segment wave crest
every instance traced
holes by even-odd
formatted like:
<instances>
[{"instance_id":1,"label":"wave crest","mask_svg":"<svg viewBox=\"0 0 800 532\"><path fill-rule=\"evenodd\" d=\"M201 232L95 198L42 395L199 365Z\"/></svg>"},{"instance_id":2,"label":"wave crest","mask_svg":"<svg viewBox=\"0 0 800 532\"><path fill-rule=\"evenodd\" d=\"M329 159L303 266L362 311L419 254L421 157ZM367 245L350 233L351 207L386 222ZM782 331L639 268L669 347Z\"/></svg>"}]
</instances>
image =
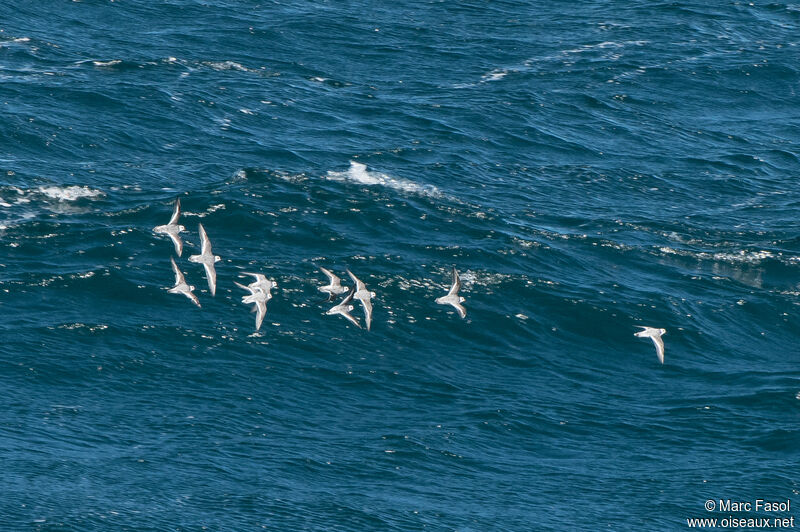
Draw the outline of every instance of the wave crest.
<instances>
[{"instance_id":1,"label":"wave crest","mask_svg":"<svg viewBox=\"0 0 800 532\"><path fill-rule=\"evenodd\" d=\"M348 170L343 172L328 171L326 178L335 181L344 181L373 186L382 186L394 189L402 192L422 195L430 197L441 197L442 195L438 188L432 185L421 184L408 180L400 178L396 178L380 172L369 172L365 164L353 161L350 161L350 166Z\"/></svg>"},{"instance_id":2,"label":"wave crest","mask_svg":"<svg viewBox=\"0 0 800 532\"><path fill-rule=\"evenodd\" d=\"M73 186L57 186L39 187L38 191L48 197L60 201L75 201L80 199L101 197L105 195L102 191L83 186L71 185Z\"/></svg>"}]
</instances>

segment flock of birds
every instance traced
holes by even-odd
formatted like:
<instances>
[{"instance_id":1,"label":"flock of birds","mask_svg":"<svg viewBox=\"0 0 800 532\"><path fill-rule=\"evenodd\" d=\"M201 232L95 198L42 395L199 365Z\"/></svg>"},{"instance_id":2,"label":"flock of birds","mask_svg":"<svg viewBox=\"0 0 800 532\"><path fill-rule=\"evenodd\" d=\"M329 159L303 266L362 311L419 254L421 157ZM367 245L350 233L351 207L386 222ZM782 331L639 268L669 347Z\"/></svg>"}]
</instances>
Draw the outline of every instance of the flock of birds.
<instances>
[{"instance_id":1,"label":"flock of birds","mask_svg":"<svg viewBox=\"0 0 800 532\"><path fill-rule=\"evenodd\" d=\"M370 330L373 311L371 300L377 294L368 290L366 284L355 276L349 269L345 270L355 285L349 289L341 284L341 278L326 268L319 267L320 271L328 278L328 284L318 288L321 292L329 294L326 302L334 301L339 294L347 293L343 300L326 311L326 315L340 315L361 329L361 323L350 313L355 309L351 303L354 299L359 301L363 307L366 329ZM260 273L243 272L242 276L247 275L254 277L255 281L247 285L235 281L236 286L250 293L242 297L242 303L254 305L253 310L256 314L256 331L260 330L267 310L267 303L272 297L271 292L273 288L277 288L277 283ZM188 261L203 265L211 295L215 297L217 276L214 264L222 259L213 253L210 240L201 222L199 232L201 243L201 254L188 257ZM182 256L183 244L180 233L187 229L178 223L181 212L180 198L176 198L172 216L167 224L157 226L152 230L157 234L164 234L169 236L173 243L178 257ZM462 319L466 317L465 298L459 295L461 281L455 265L452 271L453 279L451 287L446 295L436 298L435 303L443 305L452 305ZM195 287L189 284L172 256L171 263L175 276L175 286L167 289L169 293L184 295L200 308L201 304L194 293ZM662 336L666 333L666 329L643 326L637 326L643 329L634 336L645 338L650 338L654 343L659 361L664 364L664 345Z\"/></svg>"},{"instance_id":2,"label":"flock of birds","mask_svg":"<svg viewBox=\"0 0 800 532\"><path fill-rule=\"evenodd\" d=\"M329 294L326 302L331 302L339 295L347 293L343 300L326 311L326 315L340 315L361 329L361 323L350 313L355 309L351 303L354 299L359 301L364 311L364 319L367 331L371 328L373 309L371 300L377 295L368 289L365 283L358 278L347 268L346 272L355 284L350 288L343 286L340 277L324 267L319 267L320 271L328 278L328 284L319 287L319 291ZM250 293L242 297L242 303L254 305L253 309L256 313L256 330L260 329L265 316L267 303L272 297L271 292L273 288L277 288L277 283L260 273L245 272L241 274L254 277L255 281L247 285L235 281L236 286ZM201 222L199 232L201 243L201 254L191 255L187 260L203 265L211 295L215 296L217 279L215 263L222 259L213 253L211 242ZM180 198L177 198L171 218L167 224L157 226L152 230L157 234L164 234L170 237L174 245L176 254L181 257L183 248L183 242L179 234L187 229L178 223L181 212ZM435 299L437 304L452 305L462 319L466 317L466 310L462 304L466 299L458 295L461 285L460 277L454 266L453 271L453 283L447 295ZM175 274L175 285L167 290L171 293L183 295L199 307L202 306L194 293L195 287L188 284L175 259L171 257L172 268Z\"/></svg>"}]
</instances>

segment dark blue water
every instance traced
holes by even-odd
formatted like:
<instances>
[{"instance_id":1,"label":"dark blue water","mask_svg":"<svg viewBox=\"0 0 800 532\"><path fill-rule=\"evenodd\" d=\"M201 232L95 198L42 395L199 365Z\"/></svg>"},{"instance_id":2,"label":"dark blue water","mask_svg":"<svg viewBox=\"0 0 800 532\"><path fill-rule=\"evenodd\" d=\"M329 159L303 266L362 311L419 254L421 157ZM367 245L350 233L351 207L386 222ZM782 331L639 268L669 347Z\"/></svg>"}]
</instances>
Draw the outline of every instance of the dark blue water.
<instances>
[{"instance_id":1,"label":"dark blue water","mask_svg":"<svg viewBox=\"0 0 800 532\"><path fill-rule=\"evenodd\" d=\"M512 530L685 529L688 517L727 517L702 508L706 499L800 499L800 229L800 5L783 3L629 2L235 2L231 0L135 2L82 1L0 3L0 458L0 527L4 530ZM317 265L356 272L377 295L371 332L324 313ZM183 201L186 248L178 261L203 307L164 290L172 285L172 243L151 230L169 219L176 196ZM233 282L254 269L279 282L260 332ZM218 290L212 299L201 267L186 260L198 249L197 222L203 222L217 255ZM467 319L432 301L446 292L454 264L462 275ZM659 363L651 341L634 337L638 325L667 328L665 365Z\"/></svg>"}]
</instances>

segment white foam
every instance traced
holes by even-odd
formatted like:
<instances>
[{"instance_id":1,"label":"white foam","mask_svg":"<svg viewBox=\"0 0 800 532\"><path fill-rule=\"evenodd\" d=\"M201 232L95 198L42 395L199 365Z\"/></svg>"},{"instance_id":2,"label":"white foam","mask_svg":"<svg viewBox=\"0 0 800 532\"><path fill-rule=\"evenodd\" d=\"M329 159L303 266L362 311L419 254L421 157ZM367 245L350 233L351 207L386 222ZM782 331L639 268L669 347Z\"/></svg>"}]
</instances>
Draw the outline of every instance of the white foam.
<instances>
[{"instance_id":1,"label":"white foam","mask_svg":"<svg viewBox=\"0 0 800 532\"><path fill-rule=\"evenodd\" d=\"M249 69L239 63L233 61L227 60L229 61L207 61L203 62L203 64L215 70L222 71L226 70L249 71Z\"/></svg>"},{"instance_id":2,"label":"white foam","mask_svg":"<svg viewBox=\"0 0 800 532\"><path fill-rule=\"evenodd\" d=\"M15 38L1 42L0 43L0 47L2 47L7 44L10 43L22 43L29 42L31 38L25 37L21 37L19 38Z\"/></svg>"},{"instance_id":3,"label":"white foam","mask_svg":"<svg viewBox=\"0 0 800 532\"><path fill-rule=\"evenodd\" d=\"M350 168L344 172L338 172L328 171L326 178L331 180L352 182L372 186L382 186L408 193L423 195L431 197L441 197L442 193L433 185L422 185L406 179L396 178L380 172L372 172L368 171L366 165L355 161L350 161Z\"/></svg>"},{"instance_id":4,"label":"white foam","mask_svg":"<svg viewBox=\"0 0 800 532\"><path fill-rule=\"evenodd\" d=\"M649 43L649 41L643 40L639 40L635 41L625 41L619 42L607 41L590 45L583 45L577 48L565 50L561 53L567 54L572 53L580 53L597 49L618 48L622 48L628 45L643 46Z\"/></svg>"},{"instance_id":5,"label":"white foam","mask_svg":"<svg viewBox=\"0 0 800 532\"><path fill-rule=\"evenodd\" d=\"M684 250L675 249L667 246L662 246L657 249L664 254L690 257L699 260L710 260L719 262L760 264L764 259L780 259L779 255L767 250L760 250L754 251L742 250L730 252L712 252Z\"/></svg>"},{"instance_id":6,"label":"white foam","mask_svg":"<svg viewBox=\"0 0 800 532\"><path fill-rule=\"evenodd\" d=\"M92 189L86 186L80 186L75 185L63 187L56 186L44 187L39 187L38 191L50 198L59 200L60 201L75 201L84 198L93 198L105 196L103 192L98 190Z\"/></svg>"},{"instance_id":7,"label":"white foam","mask_svg":"<svg viewBox=\"0 0 800 532\"><path fill-rule=\"evenodd\" d=\"M182 214L188 217L198 217L203 218L214 212L218 210L224 209L226 208L225 204L220 204L212 205L204 212L200 212L194 213L196 212L183 211Z\"/></svg>"},{"instance_id":8,"label":"white foam","mask_svg":"<svg viewBox=\"0 0 800 532\"><path fill-rule=\"evenodd\" d=\"M775 256L772 252L764 250L754 251L739 250L738 252L728 253L714 253L713 255L708 253L699 253L698 255L703 258L713 257L714 260L728 262L759 263L765 259L775 258Z\"/></svg>"},{"instance_id":9,"label":"white foam","mask_svg":"<svg viewBox=\"0 0 800 532\"><path fill-rule=\"evenodd\" d=\"M503 69L496 69L482 76L481 81L486 82L495 81L503 79L510 71Z\"/></svg>"},{"instance_id":10,"label":"white foam","mask_svg":"<svg viewBox=\"0 0 800 532\"><path fill-rule=\"evenodd\" d=\"M116 65L122 62L122 60L116 59L115 60L103 61L92 61L92 62L95 66L102 67L108 67Z\"/></svg>"}]
</instances>

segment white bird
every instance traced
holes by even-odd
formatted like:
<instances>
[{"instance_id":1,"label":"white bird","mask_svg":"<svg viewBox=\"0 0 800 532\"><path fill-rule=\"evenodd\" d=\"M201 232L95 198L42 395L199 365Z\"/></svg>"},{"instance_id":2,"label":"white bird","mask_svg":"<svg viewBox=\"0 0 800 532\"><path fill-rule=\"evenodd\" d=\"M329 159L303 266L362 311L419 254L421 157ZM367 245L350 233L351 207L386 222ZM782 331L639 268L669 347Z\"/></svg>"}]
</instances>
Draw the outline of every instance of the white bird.
<instances>
[{"instance_id":1,"label":"white bird","mask_svg":"<svg viewBox=\"0 0 800 532\"><path fill-rule=\"evenodd\" d=\"M199 307L201 307L197 297L192 292L196 287L187 284L183 274L179 269L173 257L171 257L172 268L175 274L175 286L168 289L169 293L185 295L188 298Z\"/></svg>"},{"instance_id":2,"label":"white bird","mask_svg":"<svg viewBox=\"0 0 800 532\"><path fill-rule=\"evenodd\" d=\"M248 285L248 289L257 289L263 291L268 295L267 299L271 299L271 290L278 287L277 282L267 279L264 274L257 273L243 272L243 275L249 275L254 277L256 281Z\"/></svg>"},{"instance_id":3,"label":"white bird","mask_svg":"<svg viewBox=\"0 0 800 532\"><path fill-rule=\"evenodd\" d=\"M256 330L259 331L266 313L266 303L272 297L267 293L257 288L253 288L241 284L237 282L234 283L241 288L250 292L250 295L242 297L242 303L249 304L251 303L255 305L255 311L257 312L256 319Z\"/></svg>"},{"instance_id":4,"label":"white bird","mask_svg":"<svg viewBox=\"0 0 800 532\"><path fill-rule=\"evenodd\" d=\"M344 293L348 291L348 289L341 285L341 279L329 270L323 267L319 267L320 271L327 276L329 280L329 284L318 288L319 291L330 294L327 301L331 301L336 295Z\"/></svg>"},{"instance_id":5,"label":"white bird","mask_svg":"<svg viewBox=\"0 0 800 532\"><path fill-rule=\"evenodd\" d=\"M202 224L199 224L199 231L201 239L201 255L193 255L188 258L189 262L200 263L204 266L211 295L214 296L216 288L216 273L214 264L222 259L218 256L213 255L210 241Z\"/></svg>"},{"instance_id":6,"label":"white bird","mask_svg":"<svg viewBox=\"0 0 800 532\"><path fill-rule=\"evenodd\" d=\"M466 302L465 298L458 295L458 293L461 287L461 280L454 265L452 272L453 274L453 283L447 295L437 298L435 302L443 305L447 304L451 305L455 308L462 319L466 317L466 309L460 304Z\"/></svg>"},{"instance_id":7,"label":"white bird","mask_svg":"<svg viewBox=\"0 0 800 532\"><path fill-rule=\"evenodd\" d=\"M667 333L666 329L661 328L657 328L642 326L636 326L643 329L642 331L635 333L635 337L651 338L656 348L658 358L660 363L664 364L664 344L661 336Z\"/></svg>"},{"instance_id":8,"label":"white bird","mask_svg":"<svg viewBox=\"0 0 800 532\"><path fill-rule=\"evenodd\" d=\"M360 301L364 310L365 316L366 327L369 332L370 329L373 310L370 299L375 297L375 293L367 290L366 285L360 280L348 269L346 271L356 285L355 287L354 298Z\"/></svg>"},{"instance_id":9,"label":"white bird","mask_svg":"<svg viewBox=\"0 0 800 532\"><path fill-rule=\"evenodd\" d=\"M361 329L361 326L357 320L349 313L355 308L350 303L355 295L355 288L351 288L348 294L341 303L337 304L326 312L327 315L334 315L338 314L342 316Z\"/></svg>"},{"instance_id":10,"label":"white bird","mask_svg":"<svg viewBox=\"0 0 800 532\"><path fill-rule=\"evenodd\" d=\"M180 257L182 253L182 249L183 245L179 233L185 231L185 227L177 223L181 213L180 206L180 198L177 198L175 204L173 214L168 224L154 227L153 231L158 234L167 234L174 243L176 254Z\"/></svg>"}]
</instances>

